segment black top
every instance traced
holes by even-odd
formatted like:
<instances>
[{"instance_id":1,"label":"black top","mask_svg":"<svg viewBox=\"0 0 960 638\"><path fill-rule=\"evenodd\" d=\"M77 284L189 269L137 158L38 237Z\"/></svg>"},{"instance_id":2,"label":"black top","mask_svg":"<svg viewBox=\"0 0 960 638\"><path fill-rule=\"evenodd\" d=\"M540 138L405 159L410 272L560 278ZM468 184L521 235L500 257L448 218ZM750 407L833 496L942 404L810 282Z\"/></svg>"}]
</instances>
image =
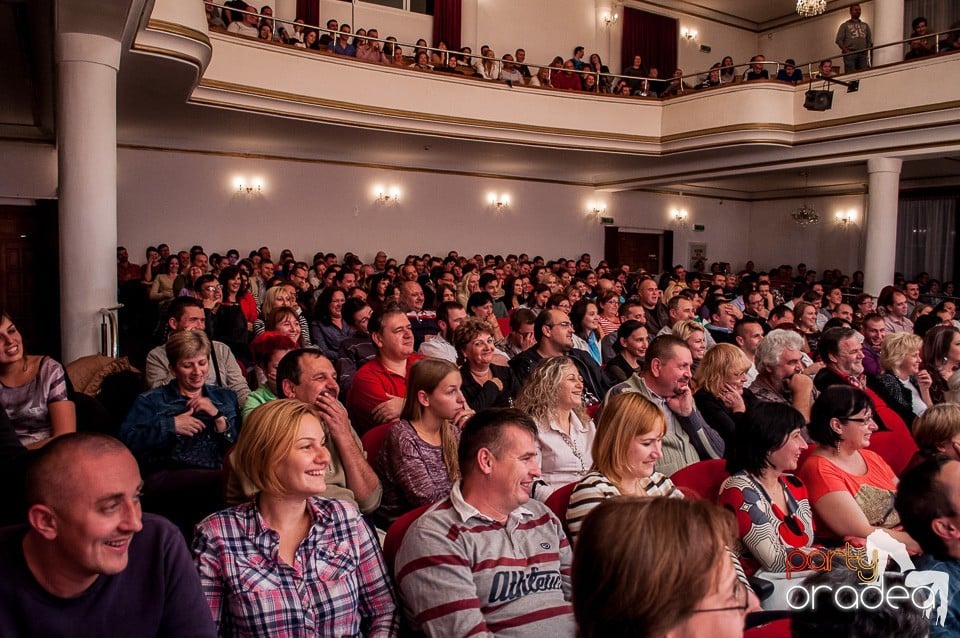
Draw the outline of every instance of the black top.
<instances>
[{"instance_id":1,"label":"black top","mask_svg":"<svg viewBox=\"0 0 960 638\"><path fill-rule=\"evenodd\" d=\"M490 368L494 378L500 380L503 389L498 388L497 384L490 380L481 385L476 381L470 371L468 363L461 367L462 384L461 389L468 404L473 410L478 411L492 407L509 407L511 399L519 388L514 384L514 377L509 367L490 364Z\"/></svg>"}]
</instances>

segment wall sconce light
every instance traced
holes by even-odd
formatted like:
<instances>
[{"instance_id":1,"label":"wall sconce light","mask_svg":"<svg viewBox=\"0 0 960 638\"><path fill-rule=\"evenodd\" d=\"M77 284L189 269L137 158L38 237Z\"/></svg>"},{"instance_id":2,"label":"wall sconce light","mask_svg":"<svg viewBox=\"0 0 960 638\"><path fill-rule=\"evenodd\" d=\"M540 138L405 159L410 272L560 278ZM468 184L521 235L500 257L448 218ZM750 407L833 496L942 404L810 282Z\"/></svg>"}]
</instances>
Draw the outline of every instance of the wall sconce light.
<instances>
[{"instance_id":1,"label":"wall sconce light","mask_svg":"<svg viewBox=\"0 0 960 638\"><path fill-rule=\"evenodd\" d=\"M593 202L588 205L588 214L592 215L595 219L595 220L599 222L601 217L606 211L606 207L605 203L601 202Z\"/></svg>"},{"instance_id":2,"label":"wall sconce light","mask_svg":"<svg viewBox=\"0 0 960 638\"><path fill-rule=\"evenodd\" d=\"M683 27L680 32L681 39L689 43L695 41L699 33L696 30Z\"/></svg>"},{"instance_id":3,"label":"wall sconce light","mask_svg":"<svg viewBox=\"0 0 960 638\"><path fill-rule=\"evenodd\" d=\"M619 21L619 14L615 12L606 12L601 15L601 21L604 27L608 29L616 25Z\"/></svg>"},{"instance_id":4,"label":"wall sconce light","mask_svg":"<svg viewBox=\"0 0 960 638\"><path fill-rule=\"evenodd\" d=\"M670 215L671 221L676 227L681 228L685 226L689 215L688 211L684 208L679 208L675 207L670 210Z\"/></svg>"},{"instance_id":5,"label":"wall sconce light","mask_svg":"<svg viewBox=\"0 0 960 638\"><path fill-rule=\"evenodd\" d=\"M255 178L248 180L241 178L236 178L234 182L237 193L242 195L244 194L252 196L255 193L262 193L263 187L263 181L259 178Z\"/></svg>"},{"instance_id":6,"label":"wall sconce light","mask_svg":"<svg viewBox=\"0 0 960 638\"><path fill-rule=\"evenodd\" d=\"M855 224L856 212L853 208L845 211L837 211L835 214L836 223L844 230Z\"/></svg>"},{"instance_id":7,"label":"wall sconce light","mask_svg":"<svg viewBox=\"0 0 960 638\"><path fill-rule=\"evenodd\" d=\"M490 207L494 208L497 213L501 212L505 209L509 208L511 201L510 195L505 193L501 194L498 194L494 192L490 192L487 196L487 201Z\"/></svg>"},{"instance_id":8,"label":"wall sconce light","mask_svg":"<svg viewBox=\"0 0 960 638\"><path fill-rule=\"evenodd\" d=\"M376 185L373 190L373 193L375 198L374 203L382 205L396 205L399 203L400 195L400 189L396 186L385 187L381 185Z\"/></svg>"}]
</instances>

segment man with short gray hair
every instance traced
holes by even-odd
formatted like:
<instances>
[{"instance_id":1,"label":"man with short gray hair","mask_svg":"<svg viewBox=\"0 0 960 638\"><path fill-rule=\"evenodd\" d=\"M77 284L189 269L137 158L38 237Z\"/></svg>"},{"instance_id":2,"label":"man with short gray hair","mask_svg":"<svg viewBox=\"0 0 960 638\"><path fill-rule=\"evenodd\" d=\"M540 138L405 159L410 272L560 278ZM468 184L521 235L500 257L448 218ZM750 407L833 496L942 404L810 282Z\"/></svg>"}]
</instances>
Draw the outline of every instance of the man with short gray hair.
<instances>
[{"instance_id":1,"label":"man with short gray hair","mask_svg":"<svg viewBox=\"0 0 960 638\"><path fill-rule=\"evenodd\" d=\"M812 379L803 373L802 357L803 337L793 331L776 328L766 335L757 347L755 361L758 375L749 388L758 401L785 403L790 404L802 414L808 423L810 419L810 409L817 395Z\"/></svg>"}]
</instances>

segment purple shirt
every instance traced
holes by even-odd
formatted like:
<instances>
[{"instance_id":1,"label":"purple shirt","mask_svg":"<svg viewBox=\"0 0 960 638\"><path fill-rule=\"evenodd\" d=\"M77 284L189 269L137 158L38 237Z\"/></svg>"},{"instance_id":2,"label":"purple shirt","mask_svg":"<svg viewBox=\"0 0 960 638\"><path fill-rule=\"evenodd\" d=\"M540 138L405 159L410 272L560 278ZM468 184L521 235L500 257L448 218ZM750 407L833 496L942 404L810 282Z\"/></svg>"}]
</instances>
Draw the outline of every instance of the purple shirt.
<instances>
[{"instance_id":1,"label":"purple shirt","mask_svg":"<svg viewBox=\"0 0 960 638\"><path fill-rule=\"evenodd\" d=\"M880 363L880 352L874 349L870 346L864 343L862 347L863 357L864 355L863 364L864 370L868 373L877 376L881 375L882 371Z\"/></svg>"}]
</instances>

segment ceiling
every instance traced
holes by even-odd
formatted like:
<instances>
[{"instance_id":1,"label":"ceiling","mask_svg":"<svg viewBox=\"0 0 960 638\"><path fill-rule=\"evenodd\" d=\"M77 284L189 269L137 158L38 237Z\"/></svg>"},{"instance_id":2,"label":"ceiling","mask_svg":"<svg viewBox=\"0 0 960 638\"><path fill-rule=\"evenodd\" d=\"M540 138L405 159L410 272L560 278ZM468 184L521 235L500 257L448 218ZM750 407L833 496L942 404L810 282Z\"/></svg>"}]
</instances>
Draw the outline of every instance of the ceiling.
<instances>
[{"instance_id":1,"label":"ceiling","mask_svg":"<svg viewBox=\"0 0 960 638\"><path fill-rule=\"evenodd\" d=\"M754 29L759 31L803 19L795 12L796 0L693 0L689 2L683 2L686 11L693 12L710 13L727 16L739 22L744 22L752 24ZM827 12L853 4L852 0L848 1L840 0L829 0L827 4Z\"/></svg>"},{"instance_id":2,"label":"ceiling","mask_svg":"<svg viewBox=\"0 0 960 638\"><path fill-rule=\"evenodd\" d=\"M459 174L592 185L639 179L638 176L663 174L671 158L539 147L390 132L328 123L306 121L196 105L187 102L196 80L196 69L179 61L133 52L125 48L118 80L118 142L121 146L171 149L377 166L397 170L420 170L443 174ZM12 64L0 65L0 81L7 90L0 92L0 138L32 137L53 141L52 3L72 5L57 18L86 22L91 14L76 15L76 6L93 7L93 14L104 18L89 26L130 32L146 0L72 0L22 1L0 0L0 55ZM862 161L820 167L815 159L808 162L806 179L799 175L800 169L762 170L705 179L666 178L637 184L638 189L677 191L721 198L753 200L803 195L865 192L867 175ZM758 24L793 16L793 0L700 0L684 4L685 9L718 12ZM960 185L960 156L915 158L904 162L901 187ZM717 147L696 152L697 162L731 160L750 149Z\"/></svg>"}]
</instances>

